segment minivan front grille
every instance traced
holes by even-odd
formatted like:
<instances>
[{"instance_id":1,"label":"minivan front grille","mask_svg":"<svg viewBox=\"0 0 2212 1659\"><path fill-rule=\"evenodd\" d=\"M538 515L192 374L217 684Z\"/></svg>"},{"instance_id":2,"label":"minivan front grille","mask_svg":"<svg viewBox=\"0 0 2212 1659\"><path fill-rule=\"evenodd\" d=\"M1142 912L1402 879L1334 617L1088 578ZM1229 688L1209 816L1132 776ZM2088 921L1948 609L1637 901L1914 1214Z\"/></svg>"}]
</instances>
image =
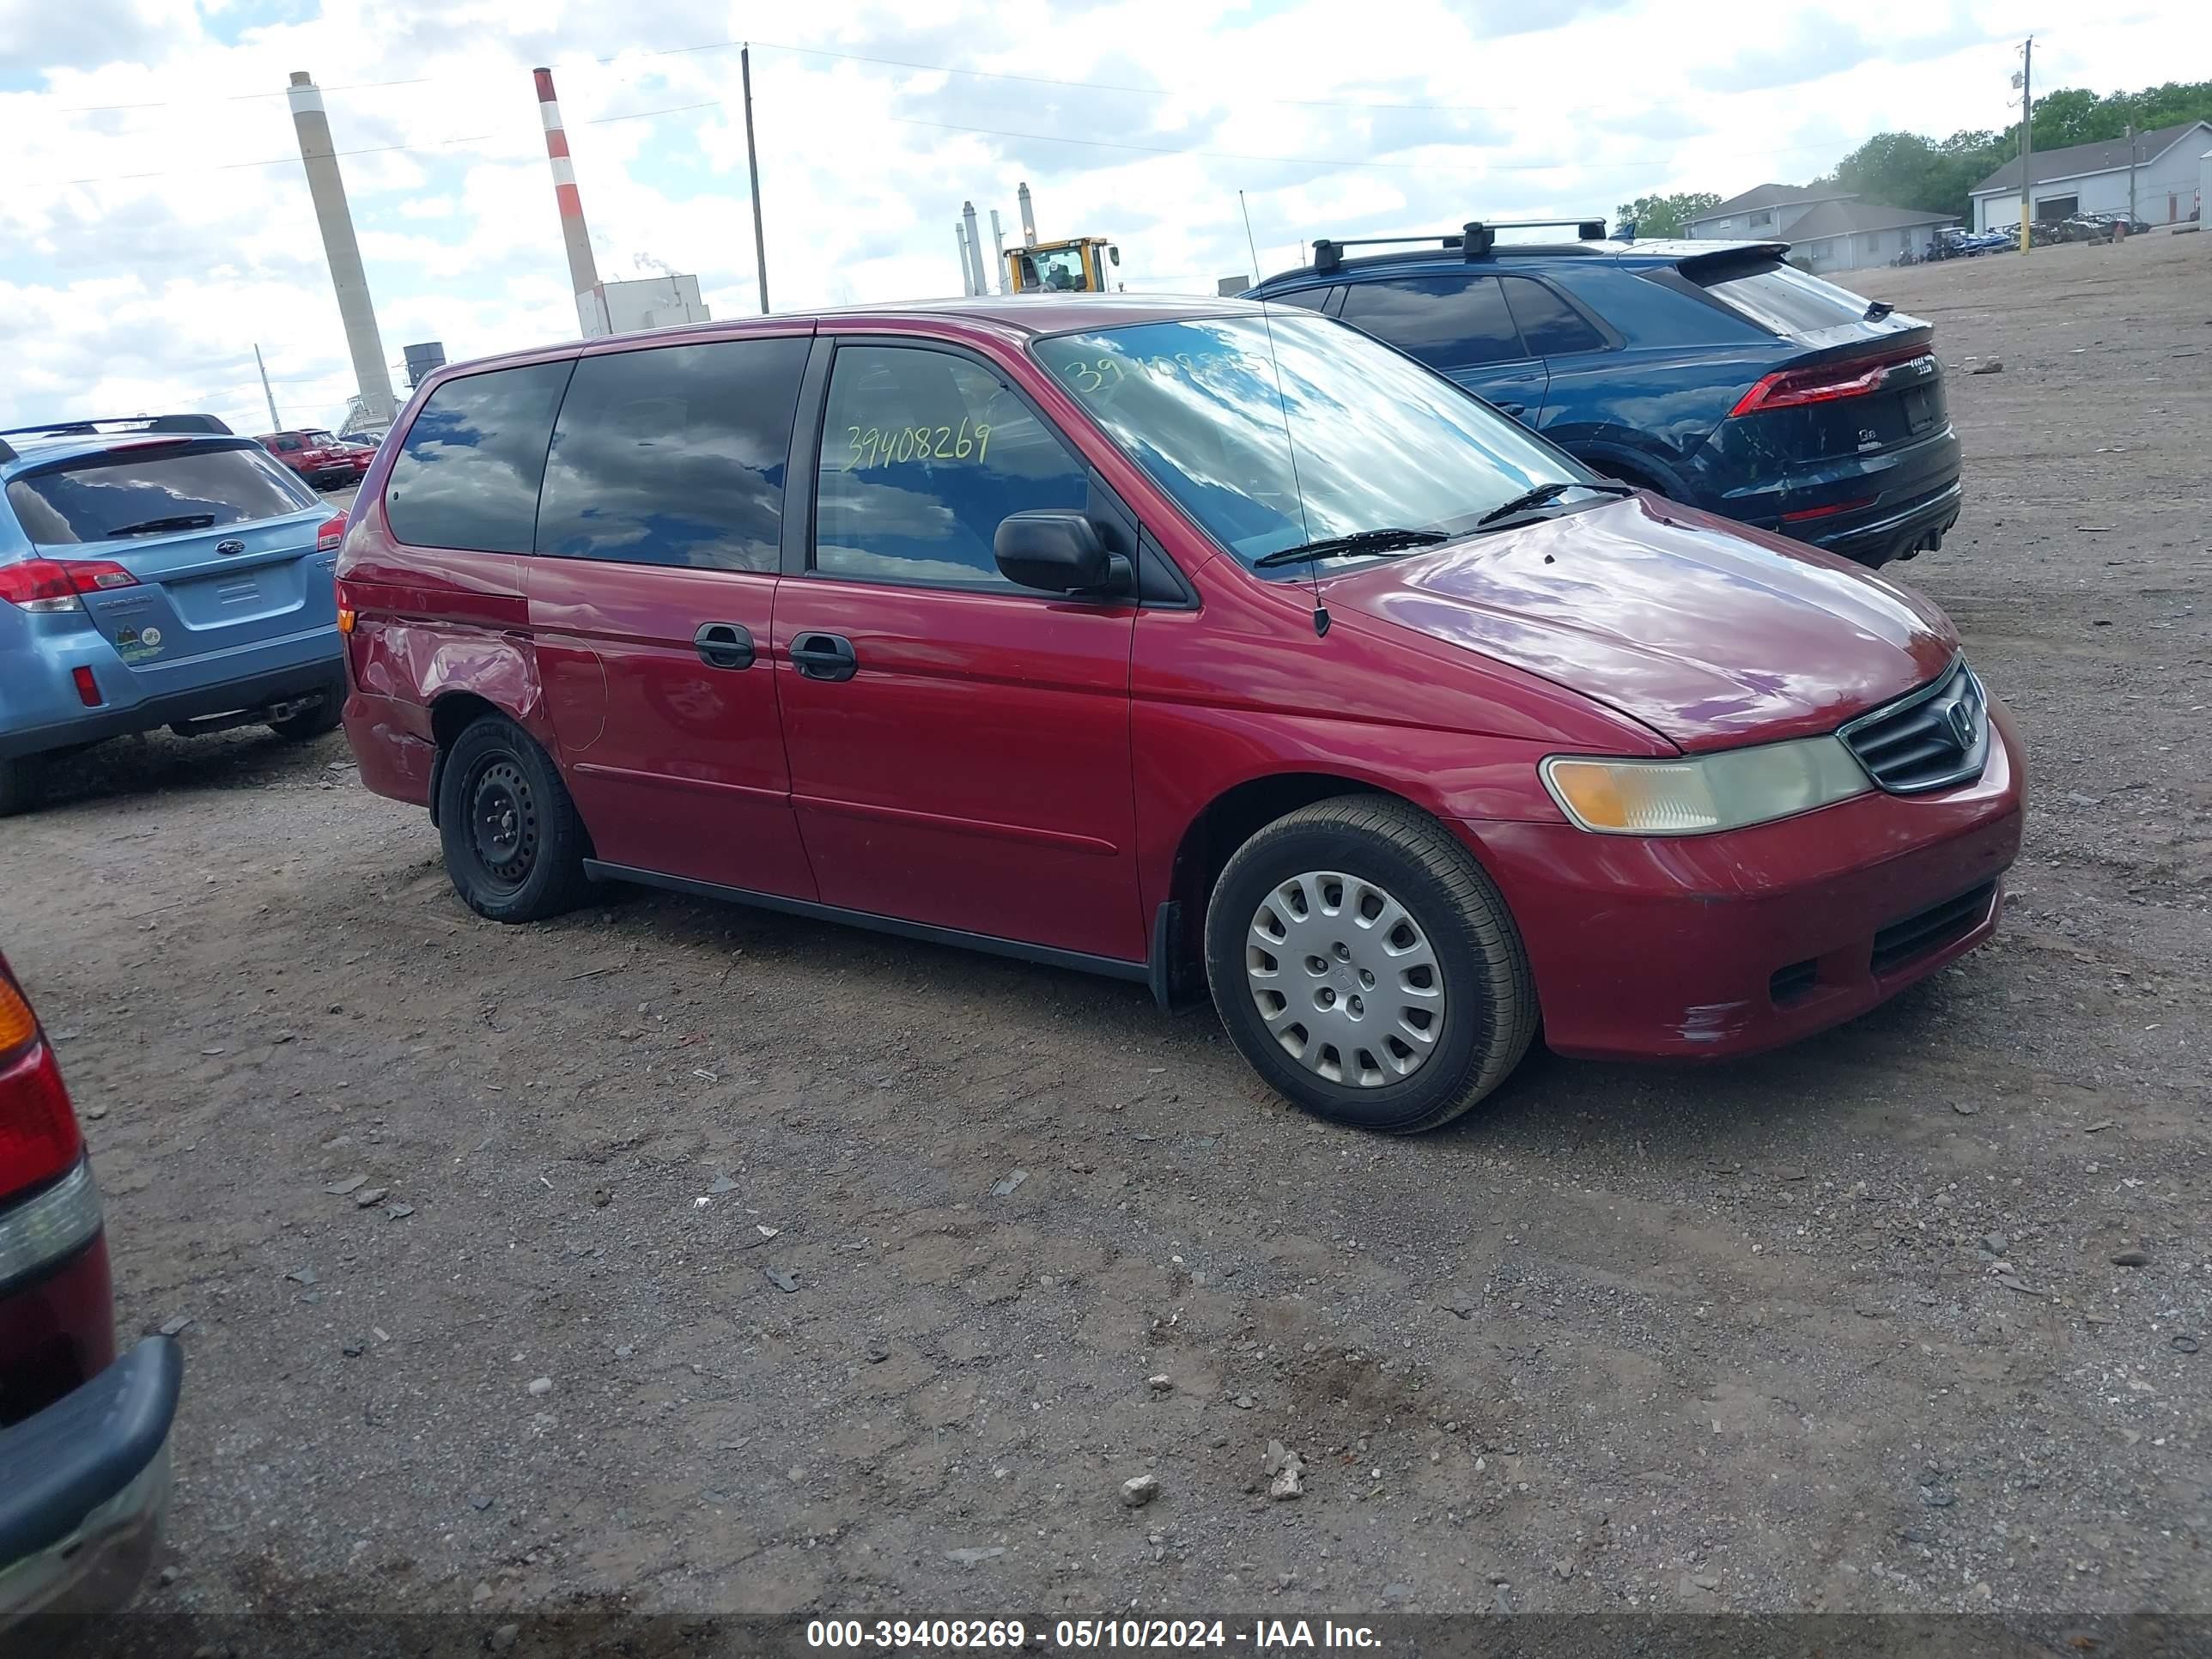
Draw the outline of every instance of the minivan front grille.
<instances>
[{"instance_id":1,"label":"minivan front grille","mask_svg":"<svg viewBox=\"0 0 2212 1659\"><path fill-rule=\"evenodd\" d=\"M1884 975L1954 941L1979 925L1988 914L1996 884L1987 883L1956 897L1929 907L1878 931L1874 939L1870 966L1875 975Z\"/></svg>"},{"instance_id":2,"label":"minivan front grille","mask_svg":"<svg viewBox=\"0 0 2212 1659\"><path fill-rule=\"evenodd\" d=\"M1838 735L1877 785L1893 794L1915 794L1947 787L1979 777L1987 759L1988 711L1983 686L1961 659L1935 683L1843 726Z\"/></svg>"}]
</instances>

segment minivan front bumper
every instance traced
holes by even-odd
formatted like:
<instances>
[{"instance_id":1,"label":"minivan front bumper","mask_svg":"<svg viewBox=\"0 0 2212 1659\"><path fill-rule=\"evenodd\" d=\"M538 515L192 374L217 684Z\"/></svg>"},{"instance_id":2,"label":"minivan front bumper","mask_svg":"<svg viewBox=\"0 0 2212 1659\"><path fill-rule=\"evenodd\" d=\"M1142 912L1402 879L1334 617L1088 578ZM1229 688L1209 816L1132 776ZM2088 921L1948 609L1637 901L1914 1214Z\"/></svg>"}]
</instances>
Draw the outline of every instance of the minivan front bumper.
<instances>
[{"instance_id":1,"label":"minivan front bumper","mask_svg":"<svg viewBox=\"0 0 2212 1659\"><path fill-rule=\"evenodd\" d=\"M1905 798L1877 790L1799 816L1735 832L1668 839L1593 835L1566 823L1480 823L1462 826L1469 845L1496 880L1514 915L1532 961L1547 1045L1566 1055L1619 1059L1721 1059L1775 1048L1856 1017L1981 944L1996 931L2005 873L2018 853L2026 806L2021 745L2008 714L1992 698L1989 758L1978 781L1937 793Z\"/></svg>"}]
</instances>

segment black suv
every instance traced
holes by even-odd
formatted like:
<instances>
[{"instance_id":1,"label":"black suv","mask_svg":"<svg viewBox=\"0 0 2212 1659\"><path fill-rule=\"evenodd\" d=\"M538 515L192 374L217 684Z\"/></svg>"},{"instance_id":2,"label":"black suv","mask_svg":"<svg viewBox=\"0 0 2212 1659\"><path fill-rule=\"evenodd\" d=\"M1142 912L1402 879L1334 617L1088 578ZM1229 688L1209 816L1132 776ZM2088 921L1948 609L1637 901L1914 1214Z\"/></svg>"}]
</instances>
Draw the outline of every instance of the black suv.
<instances>
[{"instance_id":1,"label":"black suv","mask_svg":"<svg viewBox=\"0 0 2212 1659\"><path fill-rule=\"evenodd\" d=\"M1469 223L1455 234L1316 243L1313 264L1267 278L1246 297L1314 308L1360 327L1443 374L1602 471L1664 495L1877 566L1938 546L1960 511L1960 454L1929 325L1793 268L1782 242L1604 241L1602 222L1571 221L1583 240L1538 245L1498 244L1499 224ZM1346 248L1407 243L1419 246L1347 258Z\"/></svg>"}]
</instances>

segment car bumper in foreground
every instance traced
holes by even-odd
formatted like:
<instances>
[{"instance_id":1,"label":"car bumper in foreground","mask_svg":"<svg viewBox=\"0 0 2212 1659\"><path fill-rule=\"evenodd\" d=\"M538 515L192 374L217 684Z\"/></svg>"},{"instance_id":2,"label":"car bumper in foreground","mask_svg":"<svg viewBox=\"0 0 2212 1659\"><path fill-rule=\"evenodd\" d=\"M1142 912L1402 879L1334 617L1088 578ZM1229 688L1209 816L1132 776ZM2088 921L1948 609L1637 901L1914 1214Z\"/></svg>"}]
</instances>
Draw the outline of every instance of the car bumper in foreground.
<instances>
[{"instance_id":1,"label":"car bumper in foreground","mask_svg":"<svg viewBox=\"0 0 2212 1659\"><path fill-rule=\"evenodd\" d=\"M281 667L265 667L199 685L159 692L94 708L78 707L54 723L0 730L0 759L82 746L115 737L178 725L211 730L222 715L238 717L224 724L247 724L279 717L313 697L343 698L344 687L338 635L334 626L304 635L290 653L298 659Z\"/></svg>"},{"instance_id":2,"label":"car bumper in foreground","mask_svg":"<svg viewBox=\"0 0 2212 1659\"><path fill-rule=\"evenodd\" d=\"M1984 942L1996 929L2004 875L2018 852L2026 803L2020 744L2008 714L1992 699L1992 744L1982 778L1937 795L1906 799L1875 792L1800 817L1723 835L1648 839L1591 835L1567 824L1487 823L1466 826L1469 842L1507 896L1531 957L1548 1046L1565 1054L1611 1058L1723 1058L1774 1048L1856 1016Z\"/></svg>"},{"instance_id":3,"label":"car bumper in foreground","mask_svg":"<svg viewBox=\"0 0 2212 1659\"><path fill-rule=\"evenodd\" d=\"M61 1401L0 1432L0 1635L33 1618L94 1614L121 1606L133 1595L158 1546L170 1487L169 1441L181 1388L182 1352L169 1339L153 1336Z\"/></svg>"}]
</instances>

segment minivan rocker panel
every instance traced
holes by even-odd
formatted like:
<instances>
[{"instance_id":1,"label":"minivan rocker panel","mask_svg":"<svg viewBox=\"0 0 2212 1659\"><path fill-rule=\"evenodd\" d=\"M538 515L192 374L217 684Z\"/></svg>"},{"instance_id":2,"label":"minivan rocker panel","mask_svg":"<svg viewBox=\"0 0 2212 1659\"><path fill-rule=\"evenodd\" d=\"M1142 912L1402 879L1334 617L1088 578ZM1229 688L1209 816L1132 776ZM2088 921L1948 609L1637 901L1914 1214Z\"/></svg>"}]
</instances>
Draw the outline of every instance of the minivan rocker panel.
<instances>
[{"instance_id":1,"label":"minivan rocker panel","mask_svg":"<svg viewBox=\"0 0 2212 1659\"><path fill-rule=\"evenodd\" d=\"M1171 1005L1210 991L1228 1034L1267 1083L1301 1107L1346 1123L1401 1133L1445 1121L1498 1085L1537 1033L1565 1054L1711 1059L1775 1046L1861 1012L1988 938L2020 836L2025 788L2010 717L1966 667L1948 620L1901 586L1803 546L1605 483L1445 380L1342 325L1239 302L1087 296L967 302L665 332L442 370L416 391L366 480L339 564L350 737L370 788L431 809L461 896L486 916L525 921L583 901L590 878L630 879L1143 981ZM394 530L393 496L414 525L484 546L410 544ZM545 365L627 358L565 382Z\"/></svg>"}]
</instances>

